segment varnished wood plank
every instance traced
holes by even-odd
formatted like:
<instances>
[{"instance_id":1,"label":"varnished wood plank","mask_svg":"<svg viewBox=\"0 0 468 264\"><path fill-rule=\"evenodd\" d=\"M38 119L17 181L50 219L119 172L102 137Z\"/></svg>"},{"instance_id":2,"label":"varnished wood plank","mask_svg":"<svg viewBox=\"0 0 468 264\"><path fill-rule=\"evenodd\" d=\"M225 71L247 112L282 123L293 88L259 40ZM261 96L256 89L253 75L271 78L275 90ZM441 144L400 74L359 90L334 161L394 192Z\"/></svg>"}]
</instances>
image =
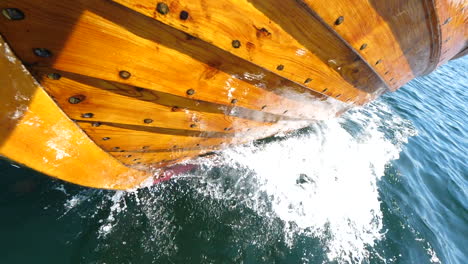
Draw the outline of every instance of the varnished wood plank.
<instances>
[{"instance_id":1,"label":"varnished wood plank","mask_svg":"<svg viewBox=\"0 0 468 264\"><path fill-rule=\"evenodd\" d=\"M314 90L335 97L339 100L346 101L350 100L362 103L367 101L386 90L386 86L367 64L362 61L341 39L330 30L316 17L297 1L291 0L276 0L272 1L254 0L230 0L210 1L198 0L190 1L170 0L166 1L152 0L145 0L136 2L131 0L113 0L150 17L200 38L244 59L250 61L279 75L304 85ZM157 11L158 4L167 6L167 12L163 13ZM188 14L186 19L180 17L181 11Z\"/></svg>"},{"instance_id":2,"label":"varnished wood plank","mask_svg":"<svg viewBox=\"0 0 468 264\"><path fill-rule=\"evenodd\" d=\"M163 152L151 152L135 153L109 152L112 156L121 161L121 162L130 166L153 166L158 169L163 163L165 166L201 155L205 154L213 151L210 149L198 149L196 150L176 150Z\"/></svg>"},{"instance_id":3,"label":"varnished wood plank","mask_svg":"<svg viewBox=\"0 0 468 264\"><path fill-rule=\"evenodd\" d=\"M85 122L79 121L78 124L88 135L92 139L103 149L110 152L120 152L124 153L131 152L166 152L178 150L217 149L222 149L232 145L241 144L273 135L282 132L286 132L303 127L307 126L308 122L298 121L279 122L268 127L254 128L244 133L235 133L231 134L211 132L203 132L155 128L147 129L149 128L139 129L139 127L133 126L114 124L108 124L104 123L97 127L90 122Z\"/></svg>"},{"instance_id":4,"label":"varnished wood plank","mask_svg":"<svg viewBox=\"0 0 468 264\"><path fill-rule=\"evenodd\" d=\"M269 126L273 123L255 121L228 115L234 109L225 109L225 112L204 112L203 108L197 109L197 101L189 100L192 107L183 109L181 105L170 105L166 99L164 106L153 101L161 101L157 93L152 93L151 90L136 89L130 86L63 72L47 71L38 73L46 90L66 113L73 119L86 121L112 123L188 130L214 132L231 133L244 131L250 128L264 126ZM175 102L181 102L175 98L171 98ZM52 75L46 73L52 72Z\"/></svg>"},{"instance_id":5,"label":"varnished wood plank","mask_svg":"<svg viewBox=\"0 0 468 264\"><path fill-rule=\"evenodd\" d=\"M434 0L440 28L441 54L437 66L439 66L445 63L452 58L456 56L465 49L465 55L468 47L468 1L456 1Z\"/></svg>"},{"instance_id":6,"label":"varnished wood plank","mask_svg":"<svg viewBox=\"0 0 468 264\"><path fill-rule=\"evenodd\" d=\"M13 5L26 10L27 19L18 23L1 24L0 29L14 46L17 53L25 62L39 66L44 66L107 80L124 83L203 101L226 105L232 105L234 98L238 106L274 114L299 118L316 119L316 104L320 103L320 95L236 57L216 47L155 21L124 7L105 1L43 1L39 2L23 0L19 1L2 1L0 8ZM54 54L49 58L37 58L32 52L32 47L45 47ZM127 79L120 78L119 71L127 71L132 75ZM60 27L56 27L54 21L60 21ZM190 89L194 93L188 95Z\"/></svg>"},{"instance_id":7,"label":"varnished wood plank","mask_svg":"<svg viewBox=\"0 0 468 264\"><path fill-rule=\"evenodd\" d=\"M234 104L229 106L207 102L199 100L194 100L190 98L178 96L171 94L129 85L121 83L108 81L72 73L60 71L50 68L38 67L34 66L30 68L35 76L43 83L47 82L51 78L58 78L55 76L66 76L66 77L89 86L96 87L123 96L135 98L142 101L154 103L170 107L172 111L184 111L188 109L202 112L215 113L252 120L259 122L276 122L280 120L288 120L292 118L271 114L261 111L256 111L239 107ZM321 111L323 106L319 104L316 111ZM339 110L338 107L335 111Z\"/></svg>"},{"instance_id":8,"label":"varnished wood plank","mask_svg":"<svg viewBox=\"0 0 468 264\"><path fill-rule=\"evenodd\" d=\"M313 1L305 0L304 2L312 9L320 15L328 25L339 33L366 61L375 66L374 68L387 82L392 90L395 90L408 80L414 78L414 75L407 59L404 54L404 50L400 45L390 26L372 5L371 1L354 1L351 5L344 1L334 0L329 3L335 8L328 8L320 3ZM341 16L345 20L339 25L334 24ZM375 65L380 59L382 61L377 65ZM392 5L388 1L387 5Z\"/></svg>"},{"instance_id":9,"label":"varnished wood plank","mask_svg":"<svg viewBox=\"0 0 468 264\"><path fill-rule=\"evenodd\" d=\"M0 155L5 156L10 159L46 174L69 182L90 187L112 189L126 189L136 187L145 180L152 177L148 172L131 169L123 165L97 146L85 135L81 129L68 118L38 84L34 80L7 47L5 42L0 38L0 102Z\"/></svg>"},{"instance_id":10,"label":"varnished wood plank","mask_svg":"<svg viewBox=\"0 0 468 264\"><path fill-rule=\"evenodd\" d=\"M437 36L436 19L431 1L419 0L397 0L393 1L363 0L356 0L350 5L349 1L335 0L328 1L326 6L319 1L303 0L307 5L321 16L326 23L343 37L385 80L394 91L413 78L428 73L428 69L435 58L432 53L437 51L436 45L438 41ZM342 16L343 21L340 25L336 25L336 20Z\"/></svg>"}]
</instances>

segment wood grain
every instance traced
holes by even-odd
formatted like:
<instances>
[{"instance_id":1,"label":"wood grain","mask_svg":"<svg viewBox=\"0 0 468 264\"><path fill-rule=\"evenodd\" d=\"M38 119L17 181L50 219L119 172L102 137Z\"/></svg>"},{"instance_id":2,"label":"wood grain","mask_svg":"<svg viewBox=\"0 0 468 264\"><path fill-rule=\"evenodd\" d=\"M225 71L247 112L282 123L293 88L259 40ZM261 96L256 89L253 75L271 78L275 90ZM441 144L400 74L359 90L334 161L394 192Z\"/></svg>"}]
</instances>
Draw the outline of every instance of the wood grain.
<instances>
[{"instance_id":1,"label":"wood grain","mask_svg":"<svg viewBox=\"0 0 468 264\"><path fill-rule=\"evenodd\" d=\"M438 60L437 67L445 63L449 60L455 57L460 53L464 51L466 56L468 45L468 2L463 0L457 1L434 0L439 23L441 28L440 46L440 59Z\"/></svg>"},{"instance_id":2,"label":"wood grain","mask_svg":"<svg viewBox=\"0 0 468 264\"><path fill-rule=\"evenodd\" d=\"M150 128L118 124L110 124L104 123L97 127L90 122L77 122L84 131L102 148L106 151L133 152L164 152L185 150L208 149L220 149L228 147L232 145L246 143L256 139L263 138L273 135L279 132L286 132L306 126L308 123L290 121L285 123L281 122L272 125L268 127L254 128L249 130L248 132L231 134L212 132L202 132L172 129L166 129L154 127Z\"/></svg>"},{"instance_id":3,"label":"wood grain","mask_svg":"<svg viewBox=\"0 0 468 264\"><path fill-rule=\"evenodd\" d=\"M304 0L307 5L321 16L326 23L332 28L363 57L386 82L393 91L397 89L410 80L425 73L432 60L431 54L432 46L435 41L433 31L430 24L436 19L429 10L431 6L424 1L418 0L397 0L393 1L365 0L358 0L349 5L349 1L335 0L328 1L326 6L320 1ZM335 25L335 22L341 15L345 21L340 25Z\"/></svg>"},{"instance_id":4,"label":"wood grain","mask_svg":"<svg viewBox=\"0 0 468 264\"><path fill-rule=\"evenodd\" d=\"M6 36L20 58L28 64L43 66L65 71L168 93L183 97L230 106L235 98L237 106L269 113L297 118L316 119L314 102L325 98L319 94L269 72L198 39L193 39L188 35L121 6L105 1L28 1L2 1L0 8L13 4L25 10L28 18L17 23L0 24L0 29ZM34 47L47 47L54 55L49 58L38 58L30 51ZM119 72L124 70L131 74L131 78L125 79L119 78ZM51 21L60 21L60 27L55 26ZM192 88L193 95L186 94Z\"/></svg>"},{"instance_id":5,"label":"wood grain","mask_svg":"<svg viewBox=\"0 0 468 264\"><path fill-rule=\"evenodd\" d=\"M251 120L228 115L231 109L215 112L205 112L203 107L198 108L195 101L168 95L162 99L150 90L136 89L130 86L63 72L59 73L61 77L57 80L47 78L46 70L41 76L41 83L62 109L74 120L134 125L146 127L156 127L200 131L230 133L241 132L251 128L263 126L270 126L272 123ZM190 107L185 109L183 104L169 104L172 103L181 103L184 99L191 102L184 104ZM78 99L78 103L69 103L74 98ZM156 103L163 100L165 105ZM262 111L257 114L262 115ZM48 71L55 73L57 71ZM250 114L254 116L255 112Z\"/></svg>"},{"instance_id":6,"label":"wood grain","mask_svg":"<svg viewBox=\"0 0 468 264\"><path fill-rule=\"evenodd\" d=\"M196 150L177 150L162 152L164 151L158 152L129 153L115 152L110 152L111 155L118 159L124 164L131 166L140 167L144 168L150 166L150 167L159 168L163 165L166 166L201 155L214 151L209 149L198 149Z\"/></svg>"},{"instance_id":7,"label":"wood grain","mask_svg":"<svg viewBox=\"0 0 468 264\"><path fill-rule=\"evenodd\" d=\"M0 15L0 32L13 47L15 53L60 107L49 98L40 85L22 70L19 62L4 56L0 61L0 72L13 78L0 78L0 115L2 122L0 129L0 153L52 176L87 186L122 189L135 186L150 175L145 172L128 168L119 162L138 169L158 168L208 152L304 127L314 121L328 119L342 113L354 105L365 104L389 89L395 90L413 78L430 72L453 57L466 53L468 44L468 3L462 0L358 0L354 1L330 0L326 2L309 0L190 0L62 0L2 0L0 8L19 8L26 16L21 20L10 20ZM38 57L37 48L47 49L50 56ZM157 10L160 4L166 4L165 10Z\"/></svg>"},{"instance_id":8,"label":"wood grain","mask_svg":"<svg viewBox=\"0 0 468 264\"><path fill-rule=\"evenodd\" d=\"M0 124L0 155L5 156L10 159L43 173L73 183L89 187L111 189L122 189L135 188L145 180L152 177L151 173L128 168L100 148L84 134L82 130L66 116L46 93L34 80L7 47L5 42L0 38L0 93Z\"/></svg>"},{"instance_id":9,"label":"wood grain","mask_svg":"<svg viewBox=\"0 0 468 264\"><path fill-rule=\"evenodd\" d=\"M313 15L297 1L291 0L275 0L271 1L255 0L230 0L208 1L201 0L189 1L172 0L168 1L150 0L137 1L127 0L113 0L134 10L217 46L245 60L250 61L281 76L308 87L318 92L322 92L343 101L351 100L361 103L365 103L386 90L386 86L367 64L362 61L339 37L321 23L319 18ZM162 14L156 11L157 3L165 3L169 9L168 14ZM181 19L180 14L183 10L189 14L187 19ZM239 48L233 47L233 41L237 41L241 44Z\"/></svg>"}]
</instances>

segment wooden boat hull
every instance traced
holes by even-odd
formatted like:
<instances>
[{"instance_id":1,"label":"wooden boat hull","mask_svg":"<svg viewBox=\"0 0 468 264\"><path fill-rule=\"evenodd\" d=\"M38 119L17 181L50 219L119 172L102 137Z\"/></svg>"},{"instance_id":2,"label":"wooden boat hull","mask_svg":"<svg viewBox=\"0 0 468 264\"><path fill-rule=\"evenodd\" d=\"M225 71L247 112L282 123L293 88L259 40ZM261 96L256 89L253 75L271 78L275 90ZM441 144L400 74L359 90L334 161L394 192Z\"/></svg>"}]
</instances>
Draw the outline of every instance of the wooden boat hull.
<instances>
[{"instance_id":1,"label":"wooden boat hull","mask_svg":"<svg viewBox=\"0 0 468 264\"><path fill-rule=\"evenodd\" d=\"M0 60L2 81L0 117L0 154L51 176L82 185L99 188L124 189L136 187L153 177L153 170L220 149L303 127L312 122L333 117L356 105L363 105L387 91L393 91L415 77L429 73L452 58L467 53L467 1L432 0L356 1L331 0L326 2L306 0L250 0L194 1L116 0L111 1L71 0L5 0L0 3L0 33L3 37ZM7 43L15 54L8 53Z\"/></svg>"}]
</instances>

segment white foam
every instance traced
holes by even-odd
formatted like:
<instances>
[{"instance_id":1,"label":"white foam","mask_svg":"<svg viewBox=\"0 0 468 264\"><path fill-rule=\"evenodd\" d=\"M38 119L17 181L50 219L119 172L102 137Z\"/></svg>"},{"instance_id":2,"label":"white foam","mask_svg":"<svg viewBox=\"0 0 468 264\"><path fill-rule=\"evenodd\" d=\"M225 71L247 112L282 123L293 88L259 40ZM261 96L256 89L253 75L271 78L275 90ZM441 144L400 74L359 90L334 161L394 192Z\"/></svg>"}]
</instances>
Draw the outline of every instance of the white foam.
<instances>
[{"instance_id":1,"label":"white foam","mask_svg":"<svg viewBox=\"0 0 468 264\"><path fill-rule=\"evenodd\" d=\"M414 132L409 123L392 114L392 120L382 119L379 115L389 111L382 103L376 103L368 107L368 111L360 110L347 114L344 118L325 121L312 126L312 132L306 134L259 146L253 144L224 151L221 160L216 165L235 167L246 174L238 181L248 181L251 189L250 193L237 198L259 214L279 218L288 224L284 230L285 237L292 246L295 235L304 234L319 237L327 243L329 259L338 259L349 262L360 262L368 256L367 246L372 247L382 236L382 216L376 183L384 173L385 166L389 161L398 157L401 146ZM200 191L218 199L227 199L225 192L219 190L216 184ZM390 129L399 128L397 139L389 140L380 129L384 124ZM360 128L358 132L349 133L344 127L350 121ZM268 196L271 210L264 206L263 197ZM306 182L298 184L301 173Z\"/></svg>"},{"instance_id":2,"label":"white foam","mask_svg":"<svg viewBox=\"0 0 468 264\"><path fill-rule=\"evenodd\" d=\"M368 247L372 247L384 235L377 183L384 174L385 167L393 159L398 157L401 147L415 132L410 123L394 114L383 103L375 102L365 108L351 111L342 118L324 121L313 125L309 130L264 144L250 144L221 152L218 158L201 158L196 161L203 165L204 169L184 177L201 179L197 191L208 199L233 200L251 209L264 219L279 219L285 223L283 233L286 241L293 247L298 236L309 236L320 239L326 245L328 259L340 262L361 262L369 256ZM152 230L149 239L152 243L143 247L157 247L161 254L171 254L177 251L177 246L172 238L174 232L180 228L174 220L174 211L161 205L162 201L173 197L160 195L162 187L157 186L150 197L139 197L137 191L131 193L117 192L105 199L110 206L110 213L100 221L99 236L107 236L118 223L116 216L126 210L125 197L134 196L149 222ZM204 176L210 168L233 168L236 179L227 192L222 182ZM259 240L248 242L256 245L269 242ZM387 136L385 131L391 131L393 136ZM228 177L233 175L221 175L221 177ZM435 254L432 261L437 262Z\"/></svg>"}]
</instances>

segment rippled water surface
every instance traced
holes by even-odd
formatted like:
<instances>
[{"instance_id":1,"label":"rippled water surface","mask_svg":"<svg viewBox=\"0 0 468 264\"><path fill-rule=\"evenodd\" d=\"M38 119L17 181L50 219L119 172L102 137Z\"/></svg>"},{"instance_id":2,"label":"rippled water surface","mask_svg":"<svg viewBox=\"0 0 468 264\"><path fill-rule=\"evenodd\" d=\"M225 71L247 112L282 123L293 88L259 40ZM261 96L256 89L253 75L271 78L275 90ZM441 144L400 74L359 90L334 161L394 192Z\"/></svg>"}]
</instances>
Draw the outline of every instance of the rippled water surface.
<instances>
[{"instance_id":1,"label":"rippled water surface","mask_svg":"<svg viewBox=\"0 0 468 264\"><path fill-rule=\"evenodd\" d=\"M468 183L467 159L468 137L468 57L448 63L430 75L414 80L395 93L388 94L364 108L352 110L338 119L321 122L290 135L276 137L222 152L214 159L200 159L196 161L200 168L166 183L133 192L120 192L92 190L57 181L5 161L0 161L0 251L0 263L467 263L468 255Z\"/></svg>"}]
</instances>

